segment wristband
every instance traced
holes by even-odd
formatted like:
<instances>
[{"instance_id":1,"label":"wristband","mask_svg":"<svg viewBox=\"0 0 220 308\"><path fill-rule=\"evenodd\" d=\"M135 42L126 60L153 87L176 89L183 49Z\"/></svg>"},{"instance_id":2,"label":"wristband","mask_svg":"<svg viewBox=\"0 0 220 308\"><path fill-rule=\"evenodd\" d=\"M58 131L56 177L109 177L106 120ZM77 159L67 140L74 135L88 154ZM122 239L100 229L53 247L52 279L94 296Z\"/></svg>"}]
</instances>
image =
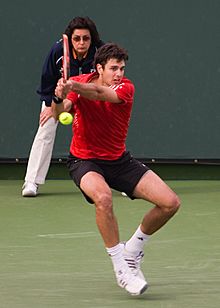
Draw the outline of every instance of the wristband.
<instances>
[{"instance_id":1,"label":"wristband","mask_svg":"<svg viewBox=\"0 0 220 308\"><path fill-rule=\"evenodd\" d=\"M60 98L54 95L53 98L53 100L55 104L59 104L63 102L64 101Z\"/></svg>"}]
</instances>

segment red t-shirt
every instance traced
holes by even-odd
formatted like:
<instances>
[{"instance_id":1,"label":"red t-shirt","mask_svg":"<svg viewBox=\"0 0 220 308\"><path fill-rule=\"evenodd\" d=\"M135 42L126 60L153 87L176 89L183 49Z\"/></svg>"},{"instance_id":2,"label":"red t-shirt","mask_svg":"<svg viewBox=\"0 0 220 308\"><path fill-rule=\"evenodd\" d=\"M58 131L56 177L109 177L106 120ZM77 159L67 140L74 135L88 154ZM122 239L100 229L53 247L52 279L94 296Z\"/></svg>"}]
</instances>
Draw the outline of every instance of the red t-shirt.
<instances>
[{"instance_id":1,"label":"red t-shirt","mask_svg":"<svg viewBox=\"0 0 220 308\"><path fill-rule=\"evenodd\" d=\"M70 153L75 156L84 159L88 159L93 158L107 160L116 160L122 155L126 148L125 144L131 113L135 88L131 81L124 77L119 85L110 86L117 94L122 101L122 103L113 103L105 101L94 100L90 100L74 92L70 92L67 97L73 103L72 112L74 113L73 130L73 136L70 148ZM97 74L95 73L76 76L70 78L76 81L84 83L88 83Z\"/></svg>"}]
</instances>

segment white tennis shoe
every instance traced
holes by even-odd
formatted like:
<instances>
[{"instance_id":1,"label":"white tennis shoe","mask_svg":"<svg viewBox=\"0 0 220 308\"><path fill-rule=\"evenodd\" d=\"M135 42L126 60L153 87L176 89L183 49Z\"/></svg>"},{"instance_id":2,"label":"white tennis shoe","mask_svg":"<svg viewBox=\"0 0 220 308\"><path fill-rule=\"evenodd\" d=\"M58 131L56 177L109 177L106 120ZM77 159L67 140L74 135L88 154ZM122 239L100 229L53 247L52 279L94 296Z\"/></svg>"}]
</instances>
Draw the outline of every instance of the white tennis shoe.
<instances>
[{"instance_id":1,"label":"white tennis shoe","mask_svg":"<svg viewBox=\"0 0 220 308\"><path fill-rule=\"evenodd\" d=\"M125 262L125 265L119 270L115 272L118 285L122 288L123 288L132 295L135 296L142 294L147 288L148 286L146 281L140 278L133 273L127 265Z\"/></svg>"},{"instance_id":2,"label":"white tennis shoe","mask_svg":"<svg viewBox=\"0 0 220 308\"><path fill-rule=\"evenodd\" d=\"M144 254L143 251L141 251L137 254L132 254L132 253L127 251L126 248L126 242L122 243L120 243L124 245L123 254L124 259L128 265L128 266L134 274L134 275L139 277L141 279L146 281L146 280L142 271L141 270L141 264L143 261Z\"/></svg>"},{"instance_id":3,"label":"white tennis shoe","mask_svg":"<svg viewBox=\"0 0 220 308\"><path fill-rule=\"evenodd\" d=\"M25 197L36 197L38 193L38 185L34 183L29 182L25 182L22 188L22 196Z\"/></svg>"}]
</instances>

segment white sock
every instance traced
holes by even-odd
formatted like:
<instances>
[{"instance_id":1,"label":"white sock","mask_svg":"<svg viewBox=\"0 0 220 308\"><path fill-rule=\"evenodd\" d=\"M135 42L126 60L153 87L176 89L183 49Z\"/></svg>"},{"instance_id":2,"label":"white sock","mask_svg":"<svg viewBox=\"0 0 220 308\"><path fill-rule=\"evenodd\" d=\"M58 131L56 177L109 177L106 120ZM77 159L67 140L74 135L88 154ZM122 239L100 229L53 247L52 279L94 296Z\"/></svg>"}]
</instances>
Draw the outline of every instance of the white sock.
<instances>
[{"instance_id":1,"label":"white sock","mask_svg":"<svg viewBox=\"0 0 220 308\"><path fill-rule=\"evenodd\" d=\"M144 249L144 246L149 239L150 236L146 234L141 231L140 226L139 226L135 233L133 235L126 243L126 250L133 253L138 253Z\"/></svg>"},{"instance_id":2,"label":"white sock","mask_svg":"<svg viewBox=\"0 0 220 308\"><path fill-rule=\"evenodd\" d=\"M125 263L124 259L123 258L122 251L123 253L123 245L120 244L120 243L115 246L110 248L107 248L106 246L106 250L109 255L111 258L113 265L115 271L118 271Z\"/></svg>"}]
</instances>

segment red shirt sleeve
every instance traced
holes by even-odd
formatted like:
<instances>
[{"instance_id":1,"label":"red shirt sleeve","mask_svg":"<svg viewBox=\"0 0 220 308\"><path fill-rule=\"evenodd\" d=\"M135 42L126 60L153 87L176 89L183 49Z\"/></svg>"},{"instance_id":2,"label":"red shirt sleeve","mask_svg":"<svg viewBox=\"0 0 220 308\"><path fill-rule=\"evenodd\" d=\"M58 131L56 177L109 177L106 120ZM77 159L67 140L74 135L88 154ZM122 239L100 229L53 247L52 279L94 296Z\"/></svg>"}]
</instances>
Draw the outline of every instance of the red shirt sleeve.
<instances>
[{"instance_id":1,"label":"red shirt sleeve","mask_svg":"<svg viewBox=\"0 0 220 308\"><path fill-rule=\"evenodd\" d=\"M125 103L132 103L133 101L135 89L133 84L127 79L123 81L122 82L122 83L118 85L110 86L117 94L120 99Z\"/></svg>"}]
</instances>

